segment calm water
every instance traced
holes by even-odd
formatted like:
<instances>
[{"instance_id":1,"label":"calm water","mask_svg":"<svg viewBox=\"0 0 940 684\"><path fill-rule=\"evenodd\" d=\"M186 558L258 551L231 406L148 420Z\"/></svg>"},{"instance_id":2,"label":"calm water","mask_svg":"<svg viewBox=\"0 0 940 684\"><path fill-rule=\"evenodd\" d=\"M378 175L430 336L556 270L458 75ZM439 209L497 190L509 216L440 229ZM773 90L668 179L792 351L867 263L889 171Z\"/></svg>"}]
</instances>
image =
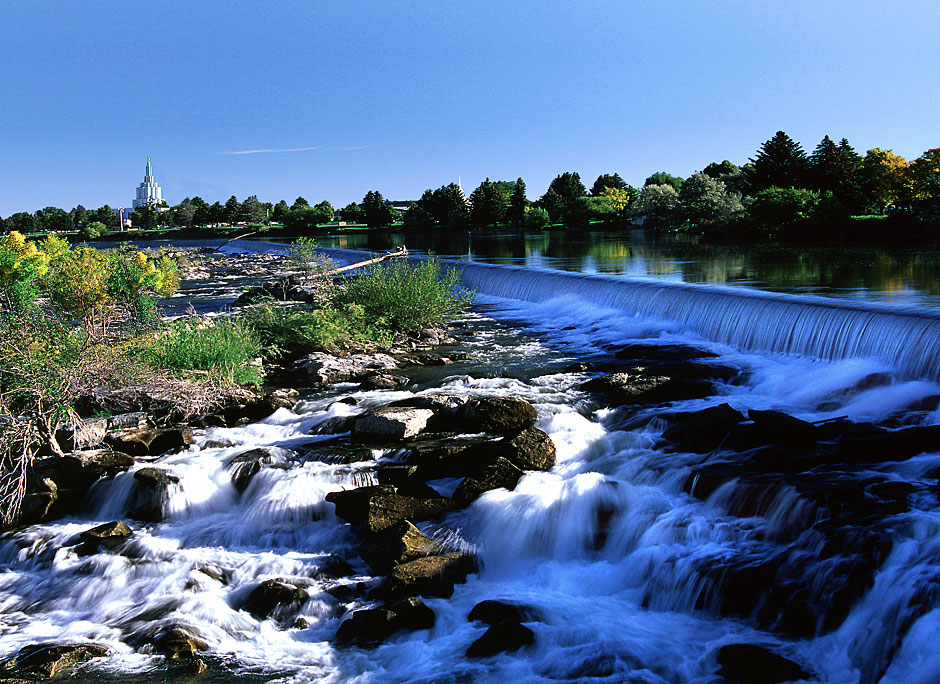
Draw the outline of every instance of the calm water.
<instances>
[{"instance_id":1,"label":"calm water","mask_svg":"<svg viewBox=\"0 0 940 684\"><path fill-rule=\"evenodd\" d=\"M350 233L318 239L321 246L382 251L406 245L413 250L431 250L440 255L501 264L511 264L594 273L605 273L667 281L739 285L791 293L815 294L855 300L877 300L896 304L940 307L940 249L904 249L749 246L712 245L676 237L648 238L640 230L627 233L548 231L535 234L476 235L467 233L418 235Z\"/></svg>"}]
</instances>

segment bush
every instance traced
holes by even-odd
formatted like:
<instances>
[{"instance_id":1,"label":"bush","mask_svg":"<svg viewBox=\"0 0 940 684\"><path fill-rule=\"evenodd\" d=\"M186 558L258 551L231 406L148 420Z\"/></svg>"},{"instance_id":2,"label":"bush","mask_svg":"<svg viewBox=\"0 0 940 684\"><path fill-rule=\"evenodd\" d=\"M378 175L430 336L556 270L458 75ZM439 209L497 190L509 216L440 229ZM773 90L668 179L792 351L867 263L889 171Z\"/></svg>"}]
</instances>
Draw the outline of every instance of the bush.
<instances>
[{"instance_id":1,"label":"bush","mask_svg":"<svg viewBox=\"0 0 940 684\"><path fill-rule=\"evenodd\" d=\"M548 227L551 222L549 214L546 210L540 207L531 207L525 212L524 223L524 228L531 230L540 230Z\"/></svg>"},{"instance_id":2,"label":"bush","mask_svg":"<svg viewBox=\"0 0 940 684\"><path fill-rule=\"evenodd\" d=\"M389 347L393 339L389 332L372 324L368 321L362 308L354 304L348 304L338 308L329 306L311 311L303 311L270 305L259 306L246 310L241 317L242 322L256 334L262 346L263 354L269 358L276 358L288 350L293 353L316 349L336 349L351 343Z\"/></svg>"},{"instance_id":3,"label":"bush","mask_svg":"<svg viewBox=\"0 0 940 684\"><path fill-rule=\"evenodd\" d=\"M80 232L83 238L89 240L94 240L102 236L107 231L104 223L98 221L88 222L85 226L83 226Z\"/></svg>"},{"instance_id":4,"label":"bush","mask_svg":"<svg viewBox=\"0 0 940 684\"><path fill-rule=\"evenodd\" d=\"M206 322L196 318L177 320L144 351L145 358L155 366L172 370L203 371L219 383L259 387L262 381L260 368L252 362L260 355L261 344L253 329L238 320L222 319Z\"/></svg>"},{"instance_id":5,"label":"bush","mask_svg":"<svg viewBox=\"0 0 940 684\"><path fill-rule=\"evenodd\" d=\"M15 311L24 311L33 308L39 289L39 279L45 273L48 262L47 256L39 251L34 243L26 241L23 235L15 230L0 239L0 308Z\"/></svg>"},{"instance_id":6,"label":"bush","mask_svg":"<svg viewBox=\"0 0 940 684\"><path fill-rule=\"evenodd\" d=\"M460 273L456 268L443 268L438 258L430 257L425 261L415 264L403 259L396 259L388 263L372 265L359 274L344 279L345 287L340 290L334 299L334 304L339 307L353 304L362 308L364 320L375 326L395 332L415 333L424 328L443 324L452 316L468 308L472 302L474 293L459 287Z\"/></svg>"}]
</instances>

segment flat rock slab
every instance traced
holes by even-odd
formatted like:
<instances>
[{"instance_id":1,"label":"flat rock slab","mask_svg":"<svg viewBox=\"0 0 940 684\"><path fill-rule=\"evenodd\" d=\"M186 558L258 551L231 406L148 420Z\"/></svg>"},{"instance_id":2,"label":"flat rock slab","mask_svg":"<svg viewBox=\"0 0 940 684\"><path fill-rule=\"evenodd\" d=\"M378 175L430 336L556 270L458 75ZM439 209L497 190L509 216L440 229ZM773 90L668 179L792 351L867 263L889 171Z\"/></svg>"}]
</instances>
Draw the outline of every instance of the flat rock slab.
<instances>
[{"instance_id":1,"label":"flat rock slab","mask_svg":"<svg viewBox=\"0 0 940 684\"><path fill-rule=\"evenodd\" d=\"M336 383L361 379L378 371L386 371L398 369L399 365L394 358L386 354L356 354L348 356L336 356L321 352L315 352L304 357L297 362L296 367L304 369L309 379L314 385L324 386Z\"/></svg>"},{"instance_id":2,"label":"flat rock slab","mask_svg":"<svg viewBox=\"0 0 940 684\"><path fill-rule=\"evenodd\" d=\"M368 412L358 417L353 424L353 435L361 439L375 440L396 439L406 439L417 436L427 427L428 422L435 413L430 409L385 407Z\"/></svg>"}]
</instances>

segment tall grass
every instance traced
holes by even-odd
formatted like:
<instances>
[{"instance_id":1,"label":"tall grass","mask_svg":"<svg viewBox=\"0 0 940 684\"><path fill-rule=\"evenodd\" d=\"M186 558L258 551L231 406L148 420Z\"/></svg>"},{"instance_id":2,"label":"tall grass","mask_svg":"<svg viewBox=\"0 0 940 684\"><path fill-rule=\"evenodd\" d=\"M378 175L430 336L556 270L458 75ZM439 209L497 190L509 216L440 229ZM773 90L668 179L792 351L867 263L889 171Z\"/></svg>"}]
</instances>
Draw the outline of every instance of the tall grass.
<instances>
[{"instance_id":1,"label":"tall grass","mask_svg":"<svg viewBox=\"0 0 940 684\"><path fill-rule=\"evenodd\" d=\"M245 386L260 386L262 381L260 368L251 362L259 356L262 347L259 338L251 327L238 320L230 319L217 319L208 323L195 319L180 319L169 325L167 329L145 353L151 363L162 368L189 371L202 371L223 384L235 384Z\"/></svg>"},{"instance_id":2,"label":"tall grass","mask_svg":"<svg viewBox=\"0 0 940 684\"><path fill-rule=\"evenodd\" d=\"M472 303L474 293L459 286L460 274L456 268L443 268L438 257L430 257L425 261L414 264L402 258L369 267L359 274L347 277L343 287L334 298L340 304L354 304L362 308L365 317L377 326L394 332L415 333L424 328L441 325L453 316L467 309Z\"/></svg>"}]
</instances>

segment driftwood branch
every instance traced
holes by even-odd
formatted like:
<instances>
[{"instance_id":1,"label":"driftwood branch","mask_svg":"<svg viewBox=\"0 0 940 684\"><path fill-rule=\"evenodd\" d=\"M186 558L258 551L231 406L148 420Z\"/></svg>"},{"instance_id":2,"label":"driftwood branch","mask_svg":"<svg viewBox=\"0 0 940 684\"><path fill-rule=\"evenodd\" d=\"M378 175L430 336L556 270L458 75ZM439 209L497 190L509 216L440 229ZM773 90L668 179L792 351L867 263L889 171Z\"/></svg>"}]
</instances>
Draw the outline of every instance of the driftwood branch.
<instances>
[{"instance_id":1,"label":"driftwood branch","mask_svg":"<svg viewBox=\"0 0 940 684\"><path fill-rule=\"evenodd\" d=\"M341 267L324 272L318 275L322 277L336 275L340 273L378 263L393 258L405 257L409 254L407 249L404 245L397 250L375 258Z\"/></svg>"}]
</instances>

